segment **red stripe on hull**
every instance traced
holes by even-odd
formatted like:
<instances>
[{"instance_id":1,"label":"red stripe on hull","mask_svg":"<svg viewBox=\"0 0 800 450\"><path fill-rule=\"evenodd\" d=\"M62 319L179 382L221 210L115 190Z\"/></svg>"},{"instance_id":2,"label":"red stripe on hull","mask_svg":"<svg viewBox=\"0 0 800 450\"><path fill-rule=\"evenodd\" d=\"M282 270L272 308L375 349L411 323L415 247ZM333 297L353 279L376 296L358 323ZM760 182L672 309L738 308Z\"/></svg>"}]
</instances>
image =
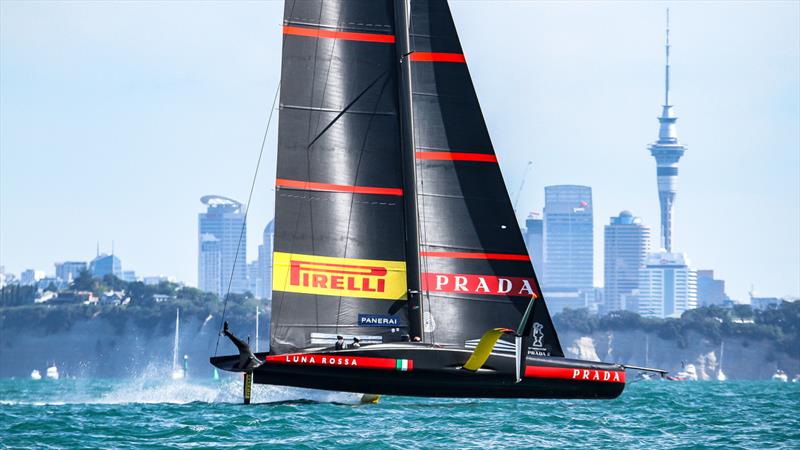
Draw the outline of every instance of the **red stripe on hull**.
<instances>
[{"instance_id":1,"label":"red stripe on hull","mask_svg":"<svg viewBox=\"0 0 800 450\"><path fill-rule=\"evenodd\" d=\"M606 370L583 368L547 367L541 366L526 366L524 377L533 378L560 379L568 380L589 381L615 383L625 383L625 371Z\"/></svg>"},{"instance_id":2,"label":"red stripe on hull","mask_svg":"<svg viewBox=\"0 0 800 450\"><path fill-rule=\"evenodd\" d=\"M437 62L460 63L466 63L464 55L459 53L426 52L413 52L410 56L410 61L423 62Z\"/></svg>"},{"instance_id":3,"label":"red stripe on hull","mask_svg":"<svg viewBox=\"0 0 800 450\"><path fill-rule=\"evenodd\" d=\"M281 355L274 355L265 357L265 362L269 364L297 365L310 366L341 367L401 371L398 367L398 359L392 358L349 356L317 354L285 354ZM413 367L413 360L407 359L407 371L412 371Z\"/></svg>"},{"instance_id":4,"label":"red stripe on hull","mask_svg":"<svg viewBox=\"0 0 800 450\"><path fill-rule=\"evenodd\" d=\"M530 261L529 255L515 254L483 253L461 252L439 252L421 251L419 256L445 258L468 259L500 260L521 261Z\"/></svg>"},{"instance_id":5,"label":"red stripe on hull","mask_svg":"<svg viewBox=\"0 0 800 450\"><path fill-rule=\"evenodd\" d=\"M497 163L497 159L495 155L491 154L470 153L456 152L418 152L416 154L416 159L421 160L445 160L462 161L485 162Z\"/></svg>"},{"instance_id":6,"label":"red stripe on hull","mask_svg":"<svg viewBox=\"0 0 800 450\"><path fill-rule=\"evenodd\" d=\"M395 36L391 35L374 33L352 32L336 31L322 29L291 26L283 26L283 34L319 38L326 38L355 41L385 43L395 43Z\"/></svg>"},{"instance_id":7,"label":"red stripe on hull","mask_svg":"<svg viewBox=\"0 0 800 450\"><path fill-rule=\"evenodd\" d=\"M348 193L402 196L404 192L399 188L366 187L347 185L331 184L292 180L278 178L276 181L276 186L281 187L292 188L315 191L336 192Z\"/></svg>"}]
</instances>

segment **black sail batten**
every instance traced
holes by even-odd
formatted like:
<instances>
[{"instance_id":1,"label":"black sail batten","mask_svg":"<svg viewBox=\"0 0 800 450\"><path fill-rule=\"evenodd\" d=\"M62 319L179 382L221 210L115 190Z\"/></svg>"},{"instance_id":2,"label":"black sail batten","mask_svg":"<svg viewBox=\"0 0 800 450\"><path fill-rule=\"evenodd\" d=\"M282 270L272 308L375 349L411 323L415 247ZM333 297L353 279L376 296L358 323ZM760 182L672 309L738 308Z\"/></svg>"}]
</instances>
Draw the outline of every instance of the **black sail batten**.
<instances>
[{"instance_id":1,"label":"black sail batten","mask_svg":"<svg viewBox=\"0 0 800 450\"><path fill-rule=\"evenodd\" d=\"M425 339L432 342L463 345L480 337L484 331L496 327L517 328L531 297L536 294L541 305L536 305L530 327L536 322L552 330L548 354L563 356L548 313L513 210L473 85L448 4L445 0L416 0L411 3L410 17L412 96L419 218L421 266L425 316Z\"/></svg>"},{"instance_id":2,"label":"black sail batten","mask_svg":"<svg viewBox=\"0 0 800 450\"><path fill-rule=\"evenodd\" d=\"M277 174L271 346L271 353L284 353L310 347L328 345L336 335L372 337L371 342L393 342L407 331L403 196L399 133L393 4L392 0L302 1L286 0L284 17Z\"/></svg>"}]
</instances>

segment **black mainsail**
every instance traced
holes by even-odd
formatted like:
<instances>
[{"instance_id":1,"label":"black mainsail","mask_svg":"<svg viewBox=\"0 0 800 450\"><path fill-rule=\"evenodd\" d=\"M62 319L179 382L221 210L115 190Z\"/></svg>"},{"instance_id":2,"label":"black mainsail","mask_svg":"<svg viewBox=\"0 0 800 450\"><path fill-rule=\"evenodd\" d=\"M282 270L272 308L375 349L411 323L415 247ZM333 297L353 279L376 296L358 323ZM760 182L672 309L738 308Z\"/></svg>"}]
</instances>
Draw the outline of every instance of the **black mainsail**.
<instances>
[{"instance_id":1,"label":"black mainsail","mask_svg":"<svg viewBox=\"0 0 800 450\"><path fill-rule=\"evenodd\" d=\"M331 1L285 1L277 174L271 349L283 353L325 342L338 335L388 335L380 341L399 340L407 326L403 202L392 0Z\"/></svg>"},{"instance_id":2,"label":"black mainsail","mask_svg":"<svg viewBox=\"0 0 800 450\"><path fill-rule=\"evenodd\" d=\"M221 369L244 372L255 382L378 394L471 397L612 398L621 394L626 376L622 365L565 359L512 207L446 0L285 0L279 129L270 352L252 355L253 364L241 365L250 348L240 349L240 355L213 357L210 362ZM338 335L362 340L362 346L333 345Z\"/></svg>"}]
</instances>

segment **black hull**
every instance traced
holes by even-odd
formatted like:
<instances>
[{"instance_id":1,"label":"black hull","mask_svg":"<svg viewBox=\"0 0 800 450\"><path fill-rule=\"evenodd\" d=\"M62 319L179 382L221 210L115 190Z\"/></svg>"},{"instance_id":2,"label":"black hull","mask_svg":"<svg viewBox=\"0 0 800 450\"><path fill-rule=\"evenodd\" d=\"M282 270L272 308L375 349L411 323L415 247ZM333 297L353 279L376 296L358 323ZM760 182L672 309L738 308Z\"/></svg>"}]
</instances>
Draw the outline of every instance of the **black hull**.
<instances>
[{"instance_id":1,"label":"black hull","mask_svg":"<svg viewBox=\"0 0 800 450\"><path fill-rule=\"evenodd\" d=\"M328 349L310 352L281 355L257 354L265 363L254 370L254 383L372 394L435 397L488 398L523 398L610 399L618 397L623 391L625 384L624 368L620 365L552 357L528 357L525 377L517 384L514 356L493 353L482 369L473 373L460 368L472 352L466 349L434 347L424 344L381 344L358 349L335 351ZM238 360L238 355L211 358L212 365L224 370L231 370L234 362ZM402 362L391 361L407 361L409 367L401 367Z\"/></svg>"}]
</instances>

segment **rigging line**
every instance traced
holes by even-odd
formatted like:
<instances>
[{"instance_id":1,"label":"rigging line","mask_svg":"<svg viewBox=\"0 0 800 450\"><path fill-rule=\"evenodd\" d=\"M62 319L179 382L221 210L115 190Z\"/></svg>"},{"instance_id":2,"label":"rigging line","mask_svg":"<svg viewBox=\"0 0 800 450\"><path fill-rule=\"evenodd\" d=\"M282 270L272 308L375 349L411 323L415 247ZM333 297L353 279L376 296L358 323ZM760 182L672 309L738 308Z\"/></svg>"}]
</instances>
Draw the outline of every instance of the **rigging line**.
<instances>
[{"instance_id":1,"label":"rigging line","mask_svg":"<svg viewBox=\"0 0 800 450\"><path fill-rule=\"evenodd\" d=\"M334 55L337 43L340 39L338 37L334 37L329 56L328 66L326 70L326 75L319 107L321 109L317 113L317 120L314 126L314 131L317 131L322 118L322 111L324 111L325 99L330 78L331 70L334 59ZM341 30L341 16L337 20L337 30ZM308 145L309 149L312 143L323 133L319 133L315 139ZM313 100L311 105L313 108ZM309 125L310 127L310 120Z\"/></svg>"},{"instance_id":2,"label":"rigging line","mask_svg":"<svg viewBox=\"0 0 800 450\"><path fill-rule=\"evenodd\" d=\"M258 158L245 209L244 218L239 237L227 288L224 300L222 316L221 315L220 331L223 326L229 297L236 266L246 228L247 219L256 182L270 126L280 90L281 83L279 82L275 93L263 136ZM221 336L218 332L215 348L215 355L217 355L219 342Z\"/></svg>"},{"instance_id":3,"label":"rigging line","mask_svg":"<svg viewBox=\"0 0 800 450\"><path fill-rule=\"evenodd\" d=\"M341 111L337 115L312 141L308 145L308 149L330 128L351 108L354 104L382 78L387 74L388 74L389 70L388 69L380 74Z\"/></svg>"}]
</instances>

